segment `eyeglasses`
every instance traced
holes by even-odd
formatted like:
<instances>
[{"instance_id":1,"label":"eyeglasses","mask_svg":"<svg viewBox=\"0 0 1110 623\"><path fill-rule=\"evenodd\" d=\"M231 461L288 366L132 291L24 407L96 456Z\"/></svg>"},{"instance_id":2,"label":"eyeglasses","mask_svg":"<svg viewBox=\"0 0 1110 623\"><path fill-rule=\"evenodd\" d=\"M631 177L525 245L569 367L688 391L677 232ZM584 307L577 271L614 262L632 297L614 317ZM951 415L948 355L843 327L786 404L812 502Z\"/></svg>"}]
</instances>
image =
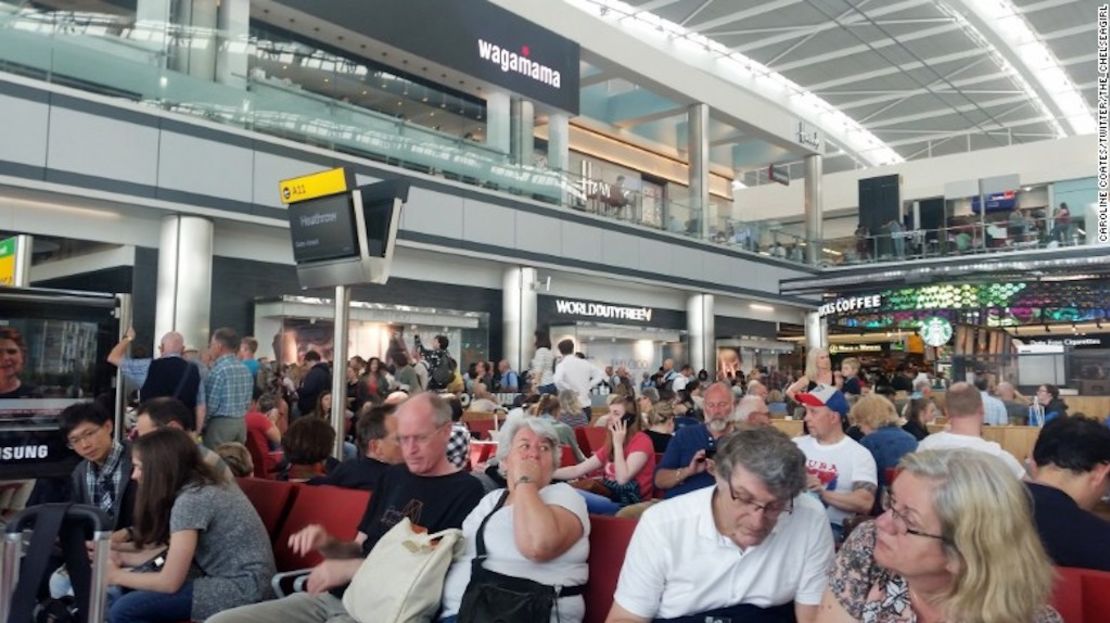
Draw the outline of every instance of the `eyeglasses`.
<instances>
[{"instance_id":1,"label":"eyeglasses","mask_svg":"<svg viewBox=\"0 0 1110 623\"><path fill-rule=\"evenodd\" d=\"M785 501L777 501L764 504L760 504L753 498L745 493L744 495L740 495L735 492L730 484L728 487L729 494L733 502L746 512L751 513L762 511L765 517L769 519L773 519L785 513L788 514L792 512L793 508L793 499Z\"/></svg>"},{"instance_id":2,"label":"eyeglasses","mask_svg":"<svg viewBox=\"0 0 1110 623\"><path fill-rule=\"evenodd\" d=\"M81 434L67 437L67 447L73 449L77 446L87 441L100 432L104 428L103 424L93 429L87 431Z\"/></svg>"},{"instance_id":3,"label":"eyeglasses","mask_svg":"<svg viewBox=\"0 0 1110 623\"><path fill-rule=\"evenodd\" d=\"M407 436L397 435L395 438L398 444L403 446L412 443L419 445L425 445L439 430L443 426L436 426L432 432L419 435L405 435ZM447 424L442 425L446 426Z\"/></svg>"},{"instance_id":4,"label":"eyeglasses","mask_svg":"<svg viewBox=\"0 0 1110 623\"><path fill-rule=\"evenodd\" d=\"M892 494L884 497L882 504L883 511L890 513L896 530L900 533L935 539L951 544L951 542L947 537L923 532L909 527L909 523L907 517L901 512L894 508L896 501Z\"/></svg>"}]
</instances>

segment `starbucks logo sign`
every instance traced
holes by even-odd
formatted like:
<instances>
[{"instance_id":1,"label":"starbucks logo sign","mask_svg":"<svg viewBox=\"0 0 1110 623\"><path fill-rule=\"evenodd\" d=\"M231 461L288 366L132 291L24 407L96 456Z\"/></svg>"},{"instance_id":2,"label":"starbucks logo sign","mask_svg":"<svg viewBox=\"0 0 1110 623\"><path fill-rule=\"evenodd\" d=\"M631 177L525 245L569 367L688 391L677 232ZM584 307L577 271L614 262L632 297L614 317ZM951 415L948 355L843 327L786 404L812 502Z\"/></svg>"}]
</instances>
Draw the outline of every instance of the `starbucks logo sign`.
<instances>
[{"instance_id":1,"label":"starbucks logo sign","mask_svg":"<svg viewBox=\"0 0 1110 623\"><path fill-rule=\"evenodd\" d=\"M953 335L953 330L949 321L942 317L932 316L921 321L920 328L920 333L925 343L930 346L937 347L943 346L949 342Z\"/></svg>"}]
</instances>

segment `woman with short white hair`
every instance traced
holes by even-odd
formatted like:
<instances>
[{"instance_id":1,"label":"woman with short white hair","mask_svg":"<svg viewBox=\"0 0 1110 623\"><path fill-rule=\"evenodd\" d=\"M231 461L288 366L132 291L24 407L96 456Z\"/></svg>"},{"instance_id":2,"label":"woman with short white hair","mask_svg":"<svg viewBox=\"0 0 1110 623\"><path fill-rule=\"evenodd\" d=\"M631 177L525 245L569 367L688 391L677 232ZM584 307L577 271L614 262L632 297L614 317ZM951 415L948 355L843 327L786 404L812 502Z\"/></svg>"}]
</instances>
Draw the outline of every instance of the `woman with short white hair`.
<instances>
[{"instance_id":1,"label":"woman with short white hair","mask_svg":"<svg viewBox=\"0 0 1110 623\"><path fill-rule=\"evenodd\" d=\"M999 458L970 449L918 451L905 457L884 506L887 510L874 521L856 527L839 552L818 614L818 623L862 621L881 623L1061 623L1060 615L1048 605L1053 583L1053 569L1032 522L1030 494Z\"/></svg>"},{"instance_id":2,"label":"woman with short white hair","mask_svg":"<svg viewBox=\"0 0 1110 623\"><path fill-rule=\"evenodd\" d=\"M564 483L552 483L552 475L560 463L559 438L550 422L536 417L515 417L506 421L499 434L498 464L507 481L507 488L489 492L464 521L462 528L466 541L466 553L452 564L445 580L441 623L452 623L458 620L489 620L489 608L501 606L500 614L509 620L550 621L562 623L580 623L584 617L585 605L581 593L588 577L589 531L590 525L585 502L572 487ZM543 587L562 587L551 599L550 615L539 614L545 609L510 612L504 610L536 606L535 600L520 599L521 583L531 592L547 593ZM478 555L480 549L485 551L485 559Z\"/></svg>"}]
</instances>

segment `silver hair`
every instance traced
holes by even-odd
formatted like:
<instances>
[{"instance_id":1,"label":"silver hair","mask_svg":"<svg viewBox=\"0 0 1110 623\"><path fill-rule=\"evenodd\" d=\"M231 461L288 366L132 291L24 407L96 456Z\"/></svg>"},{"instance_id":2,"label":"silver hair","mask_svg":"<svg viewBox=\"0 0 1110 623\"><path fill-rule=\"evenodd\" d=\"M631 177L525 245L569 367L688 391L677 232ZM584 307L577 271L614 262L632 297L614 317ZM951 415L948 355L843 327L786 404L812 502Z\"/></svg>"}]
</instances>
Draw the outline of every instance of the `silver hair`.
<instances>
[{"instance_id":1,"label":"silver hair","mask_svg":"<svg viewBox=\"0 0 1110 623\"><path fill-rule=\"evenodd\" d=\"M781 500L792 499L803 491L806 482L805 455L786 435L775 428L770 426L741 430L731 433L719 447L715 456L716 472L726 481L730 479L736 467L741 466L760 479L771 493Z\"/></svg>"},{"instance_id":2,"label":"silver hair","mask_svg":"<svg viewBox=\"0 0 1110 623\"><path fill-rule=\"evenodd\" d=\"M520 430L527 427L552 445L553 465L553 470L560 468L561 456L561 442L553 424L545 418L540 417L519 416L508 418L498 432L498 445L496 456L499 471L504 475L504 462L512 448L512 441Z\"/></svg>"},{"instance_id":3,"label":"silver hair","mask_svg":"<svg viewBox=\"0 0 1110 623\"><path fill-rule=\"evenodd\" d=\"M733 411L732 420L738 422L747 422L752 412L756 409L761 407L766 412L767 406L763 398L757 395L750 394L740 399L737 403Z\"/></svg>"}]
</instances>

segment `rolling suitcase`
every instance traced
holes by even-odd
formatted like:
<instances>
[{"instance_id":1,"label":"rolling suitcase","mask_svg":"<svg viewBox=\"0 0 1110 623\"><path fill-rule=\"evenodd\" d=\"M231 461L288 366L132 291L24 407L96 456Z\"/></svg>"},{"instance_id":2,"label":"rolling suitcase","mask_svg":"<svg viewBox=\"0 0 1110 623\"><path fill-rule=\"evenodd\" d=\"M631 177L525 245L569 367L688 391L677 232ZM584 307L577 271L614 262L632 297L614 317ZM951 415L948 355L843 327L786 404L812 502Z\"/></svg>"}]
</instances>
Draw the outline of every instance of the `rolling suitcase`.
<instances>
[{"instance_id":1,"label":"rolling suitcase","mask_svg":"<svg viewBox=\"0 0 1110 623\"><path fill-rule=\"evenodd\" d=\"M107 514L93 506L66 504L46 504L29 508L18 514L8 523L0 549L0 623L28 623L35 620L39 588L46 577L56 569L55 545L60 544L76 597L77 620L93 623L102 623L106 612L107 569L112 523ZM93 559L90 564L85 543L90 531L94 545ZM32 530L29 544L24 555L24 530Z\"/></svg>"}]
</instances>

